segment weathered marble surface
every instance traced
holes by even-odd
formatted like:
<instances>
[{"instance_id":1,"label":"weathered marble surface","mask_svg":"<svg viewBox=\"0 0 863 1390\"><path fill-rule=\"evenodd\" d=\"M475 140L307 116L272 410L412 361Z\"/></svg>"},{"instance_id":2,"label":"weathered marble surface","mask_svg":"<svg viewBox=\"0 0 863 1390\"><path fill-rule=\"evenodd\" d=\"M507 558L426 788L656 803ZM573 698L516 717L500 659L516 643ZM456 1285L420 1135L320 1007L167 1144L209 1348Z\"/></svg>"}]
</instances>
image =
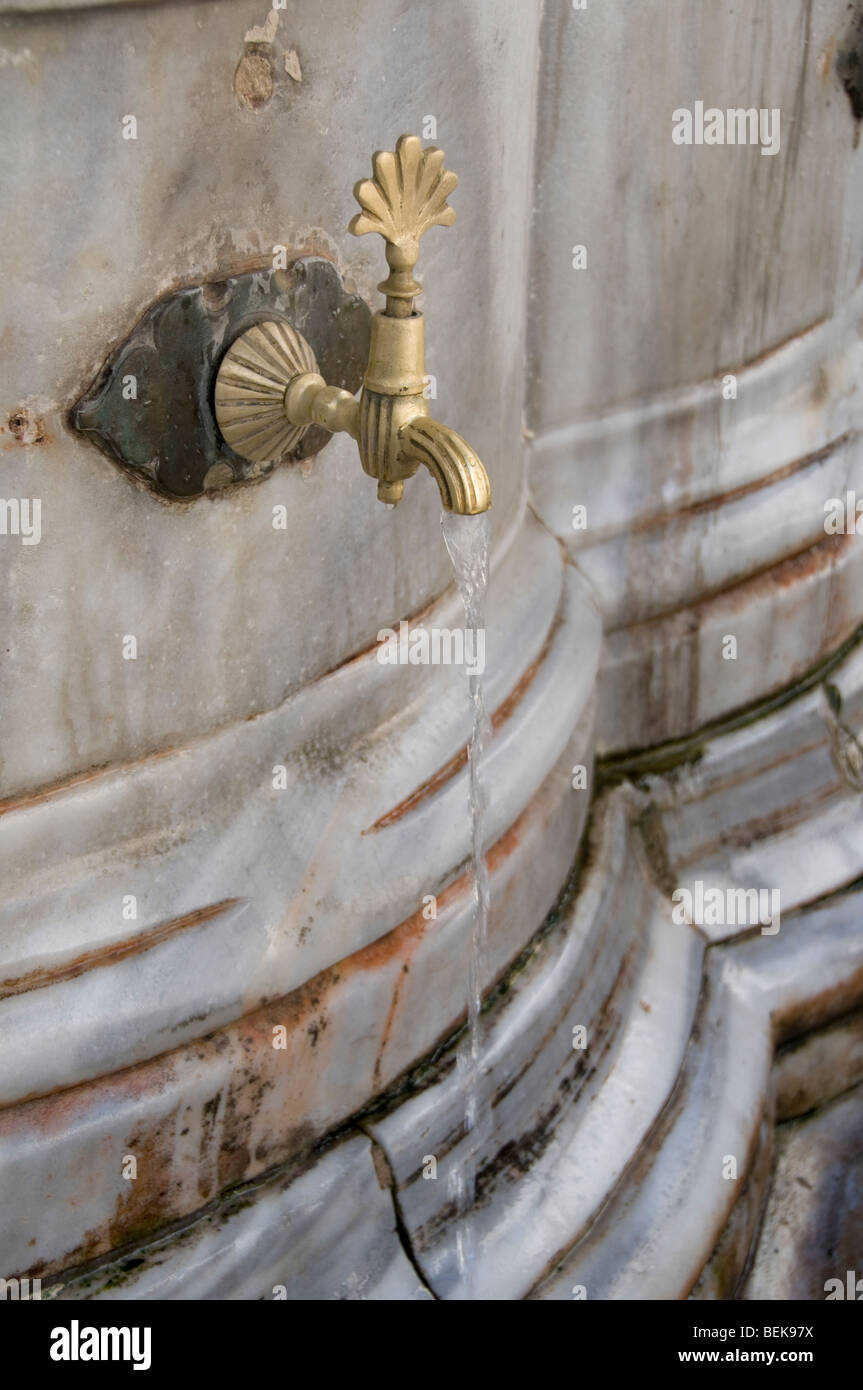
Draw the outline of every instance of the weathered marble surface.
<instances>
[{"instance_id":1,"label":"weathered marble surface","mask_svg":"<svg viewBox=\"0 0 863 1390\"><path fill-rule=\"evenodd\" d=\"M706 7L652 3L546 8L539 103L528 394L532 502L593 586L608 634L600 680L598 751L608 754L673 740L781 689L828 655L861 624L859 536L839 545L825 540L823 503L849 489L863 495L861 344L863 233L858 126L836 65L857 12L841 0ZM707 106L780 109L781 150L768 158L751 146L678 146L671 139L672 112L699 99ZM738 637L738 660L722 660L723 638ZM587 269L572 269L573 247L586 247ZM573 530L573 507L586 507L587 529ZM728 373L736 377L736 398L722 396Z\"/></svg>"},{"instance_id":2,"label":"weathered marble surface","mask_svg":"<svg viewBox=\"0 0 863 1390\"><path fill-rule=\"evenodd\" d=\"M12 642L0 668L4 737L0 757L0 796L31 791L95 766L118 764L174 747L221 724L271 710L293 692L371 644L379 628L419 611L450 584L449 562L439 534L439 496L429 478L418 478L394 513L380 505L348 439L336 440L308 467L285 467L260 485L188 504L158 503L65 426L65 412L139 316L165 289L271 259L274 245L326 253L371 302L385 266L380 238L349 236L353 184L370 171L370 153L434 116L449 166L460 174L456 228L430 231L422 246L429 370L436 380L436 413L470 439L493 478L495 532L503 537L518 517L523 487L521 433L529 174L540 3L412 6L389 0L361 5L339 0L273 13L268 0L133 7L3 18L0 179L11 190L27 169L41 196L7 198L4 208L4 334L0 357L3 495L42 499L41 544L0 543L0 578ZM255 111L238 101L233 84L248 33L271 13L279 15L269 60L276 76L273 100ZM40 425L38 444L18 441L6 416L24 407ZM284 71L288 48L299 53L302 82ZM288 531L273 531L272 508L287 507ZM138 660L122 660L125 634L138 638ZM126 113L138 119L137 140L121 138Z\"/></svg>"},{"instance_id":3,"label":"weathered marble surface","mask_svg":"<svg viewBox=\"0 0 863 1390\"><path fill-rule=\"evenodd\" d=\"M207 1215L176 1237L154 1244L144 1268L119 1265L51 1288L50 1297L74 1300L97 1297L101 1299L162 1299L369 1300L430 1301L432 1297L403 1251L395 1227L395 1213L379 1164L376 1168L370 1141L357 1133L343 1141L292 1183L277 1179L241 1194L217 1213Z\"/></svg>"},{"instance_id":4,"label":"weathered marble surface","mask_svg":"<svg viewBox=\"0 0 863 1390\"><path fill-rule=\"evenodd\" d=\"M683 1298L690 1292L731 1214L758 1151L762 1117L770 1099L771 1063L776 1037L798 1026L801 1016L815 1022L832 1016L863 993L863 939L860 903L854 898L832 910L803 915L784 925L778 938L763 937L712 953L695 1038L689 1049L672 1104L652 1142L583 1241L560 1262L537 1292L540 1297L570 1298L573 1284L584 1284L590 1298ZM722 1174L728 1156L737 1159L738 1177L731 1181Z\"/></svg>"},{"instance_id":5,"label":"weathered marble surface","mask_svg":"<svg viewBox=\"0 0 863 1390\"><path fill-rule=\"evenodd\" d=\"M863 412L861 320L863 316L863 286L857 286L831 317L735 369L737 398L723 399L720 367L706 379L689 379L679 387L537 433L531 443L533 493L542 518L561 536L595 585L610 629L663 613L683 596L690 603L753 571L753 546L759 541L763 567L823 537L823 501L859 481L859 449L855 447ZM578 501L587 505L587 528L573 529L572 508ZM653 585L645 589L642 579L649 568Z\"/></svg>"},{"instance_id":6,"label":"weathered marble surface","mask_svg":"<svg viewBox=\"0 0 863 1390\"><path fill-rule=\"evenodd\" d=\"M65 410L152 299L174 285L268 261L276 244L333 257L350 284L372 300L384 264L380 246L347 236L354 180L368 172L371 151L429 123L461 178L456 231L427 237L423 265L436 412L468 436L490 469L495 499L486 699L498 725L487 772L494 909L488 983L510 965L552 904L575 854L590 795L569 786L574 762L591 769L599 622L582 584L525 506L521 431L530 171L540 5L415 8L384 0L361 9L338 0L295 14L244 2L2 15L7 184L28 166L51 197L38 219L24 197L7 208L4 492L42 500L42 541L30 548L4 538L0 562L9 576L11 642L0 675L4 734L0 783L4 844L0 1011L10 1041L0 1073L4 1265L56 1268L193 1213L207 1200L275 1165L294 1161L452 1032L463 1012L470 834L463 753L470 720L462 673L443 668L381 668L372 649L378 630L421 612L428 625L462 626L432 486L420 477L396 513L380 507L348 441L336 440L308 467L284 468L258 485L182 506L157 501L66 429ZM273 98L254 108L237 69L249 43L263 40L274 81ZM139 1154L143 1181L131 1188L119 1175L123 1153ZM137 637L138 659L122 661L124 635ZM430 925L419 912L428 894L441 905ZM137 140L121 139L125 114L137 117ZM275 505L287 507L288 531L272 529ZM286 790L273 789L274 767L288 768ZM276 1025L287 1027L286 1050L272 1048Z\"/></svg>"},{"instance_id":7,"label":"weathered marble surface","mask_svg":"<svg viewBox=\"0 0 863 1390\"><path fill-rule=\"evenodd\" d=\"M379 1093L451 1032L465 1009L466 955L471 928L467 767L446 763L467 737L464 674L444 667L382 667L372 652L287 702L276 714L196 742L185 752L27 804L8 814L8 874L20 884L6 905L7 997L0 1001L10 1040L1 1076L7 1108L0 1113L3 1244L12 1267L36 1261L47 1270L100 1253L130 1231L190 1215L210 1195L296 1156ZM569 869L590 795L570 787L573 764L590 765L599 622L546 532L528 522L497 566L490 597L488 692L497 727L486 770L493 907L488 983L494 982L538 927ZM197 923L176 918L186 892L202 907L203 884L212 904L237 902ZM121 916L123 876L142 904L136 932ZM125 1153L141 1154L140 1179L132 1189L119 1175ZM122 807L134 809L136 878L129 882L130 850ZM284 759L292 774L285 792L272 790L271 767ZM515 649L527 665L519 680L503 657ZM74 1088L11 1107L7 1103L58 1087ZM427 893L438 897L438 918L421 915ZM558 582L529 585L549 565ZM285 1048L274 1049L274 1028L286 1027ZM449 596L436 616L442 626L455 600ZM48 1220L37 1192L50 1194Z\"/></svg>"},{"instance_id":8,"label":"weathered marble surface","mask_svg":"<svg viewBox=\"0 0 863 1390\"><path fill-rule=\"evenodd\" d=\"M802 679L860 628L859 598L863 576L863 535L825 536L818 545L690 608L685 607L664 618L611 633L606 640L599 685L603 724L598 734L598 751L607 755L678 739L783 690L790 682ZM737 658L727 660L722 653L728 636L737 641Z\"/></svg>"},{"instance_id":9,"label":"weathered marble surface","mask_svg":"<svg viewBox=\"0 0 863 1390\"><path fill-rule=\"evenodd\" d=\"M817 778L811 804L805 793L814 766L832 798L859 809L859 792L828 771L834 731L820 713L821 692L811 690L750 725L707 743L695 766L607 790L595 805L591 837L583 868L487 1013L482 1075L495 1103L492 1139L480 1158L478 1289L487 1297L633 1298L727 1297L737 1287L756 1238L770 1171L774 1107L787 1094L791 1045L814 1030L834 1032L863 1005L863 941L860 887L848 888L863 852L863 821L849 822L847 857L830 860L818 879L819 903L796 897L800 841L783 841L781 795L790 821L795 824L795 795L804 791L799 831L817 823ZM461 1101L451 1049L440 1056L416 1094L398 1095L362 1123L384 1152L412 1254L428 1288L438 1297L461 1297L446 1186L450 1165L465 1154ZM759 843L787 906L776 936L747 930L722 934L672 921L670 892L680 876L713 873L716 847L734 832L733 806L754 813L739 833L749 841L749 872L756 870ZM863 662L855 649L831 675L850 729L858 726ZM164 1252L143 1250L143 1264L127 1276L123 1297L158 1285ZM215 1235L224 1290L247 1288L242 1257L232 1266L224 1236ZM316 1271L285 1258L297 1297ZM589 1030L586 1053L572 1050L572 1028L581 1023ZM439 1159L437 1180L423 1180L420 1169L429 1153ZM344 1282L360 1267L350 1252L334 1277ZM845 1078L853 1085L853 1052L832 1047L831 1057L845 1056ZM727 816L699 813L699 801L710 795ZM724 1173L729 1155L737 1161L736 1176Z\"/></svg>"},{"instance_id":10,"label":"weathered marble surface","mask_svg":"<svg viewBox=\"0 0 863 1390\"><path fill-rule=\"evenodd\" d=\"M495 1100L491 1141L480 1151L479 1290L493 1298L718 1297L739 1285L754 1245L771 1166L774 1118L820 1084L787 1049L863 1007L863 659L859 649L793 692L861 623L859 538L825 537L823 500L861 482L861 156L835 69L840 0L746 0L733 9L335 1L281 16L272 100L252 111L232 88L245 37L268 13L251 2L135 7L1 18L11 129L21 131L8 184L29 168L62 209L35 220L20 197L8 212L8 403L28 414L21 440L5 426L4 492L43 500L39 547L3 544L14 637L1 674L0 1249L7 1272L57 1273L67 1296L462 1298L447 1174L466 1147L453 1031L460 1025L469 899L464 686L441 668L381 669L370 650L377 630L421 611L428 624L460 622L438 529L437 498L420 480L393 515L375 502L348 441L336 441L307 469L285 469L257 486L183 507L155 502L64 427L63 413L115 342L154 297L177 283L267 258L276 242L329 255L365 295L381 276L379 249L345 236L352 182L399 129L420 128L427 111L461 180L453 234L435 233L423 258L438 412L476 445L496 487L487 700L498 715L488 774L492 900L484 1078ZM784 151L681 149L671 145L670 112L702 83L707 101L784 107ZM781 891L778 935L675 924L670 893L698 878ZM612 760L581 852L589 792L574 791L570 769L604 755L680 740L630 763ZM68 1269L132 1242L136 1266L69 1279ZM630 91L621 94L620 53L640 55ZM519 436L525 401L532 468L528 488ZM822 1044L853 1071L853 1039ZM572 244L588 245L589 271L569 271ZM738 662L721 662L721 639L738 636ZM571 531L572 504L585 502L590 526ZM138 662L122 663L120 642L137 634ZM118 123L133 110L140 130L134 145ZM734 371L737 401L724 402L721 375ZM435 1181L419 1176L425 1154L441 1160ZM272 531L276 503L288 508L289 531ZM190 1223L183 1240L160 1238L172 1221ZM572 1048L573 1027L588 1029L586 1053ZM139 1159L139 1178L122 1178L124 1156Z\"/></svg>"},{"instance_id":11,"label":"weathered marble surface","mask_svg":"<svg viewBox=\"0 0 863 1390\"><path fill-rule=\"evenodd\" d=\"M863 1189L860 1158L863 1151L863 1089L859 1086L805 1118L781 1126L777 1133L777 1156L772 1186L751 1271L742 1294L743 1299L822 1300L839 1292L832 1280L839 1280L845 1300L849 1297L849 1272L855 1301L861 1297L857 1287L863 1249Z\"/></svg>"},{"instance_id":12,"label":"weathered marble surface","mask_svg":"<svg viewBox=\"0 0 863 1390\"><path fill-rule=\"evenodd\" d=\"M863 845L860 834L863 757L863 646L857 645L839 667L829 672L807 692L770 715L690 749L693 761L683 760L667 778L646 773L644 784L648 795L661 813L664 865L678 886L692 889L697 877L706 884L780 890L781 910L786 913L854 883L863 873ZM738 934L733 927L704 926L712 940Z\"/></svg>"},{"instance_id":13,"label":"weathered marble surface","mask_svg":"<svg viewBox=\"0 0 863 1390\"><path fill-rule=\"evenodd\" d=\"M488 1148L476 1152L481 1196L472 1221L477 1244L475 1296L481 1299L524 1298L544 1273L552 1253L589 1223L642 1145L669 1096L689 1038L701 974L702 944L691 932L675 928L630 839L625 797L619 796L600 812L600 823L590 849L592 866L556 929L516 979L503 1006L497 1010L483 1053L482 1083L493 1107L493 1133ZM463 1137L464 1089L452 1071L439 1083L369 1128L386 1152L397 1181L401 1211L418 1262L438 1296L464 1298L468 1290L457 1268L455 1223L444 1219L449 1198L446 1181L451 1165L464 1162L475 1136ZM422 1157L429 1152L439 1156L438 1181L422 1179ZM573 1050L573 1027L587 1027L587 1049Z\"/></svg>"},{"instance_id":14,"label":"weathered marble surface","mask_svg":"<svg viewBox=\"0 0 863 1390\"><path fill-rule=\"evenodd\" d=\"M537 213L533 245L529 425L542 434L606 410L734 370L841 310L858 282L863 254L863 192L855 120L834 63L851 21L847 0L738 0L732 5L692 5L689 0L644 0L638 4L546 5L543 27L543 66L538 98ZM674 145L671 136L673 111L701 99L708 106L781 108L781 150L766 158L753 147ZM575 244L587 246L587 270L571 270ZM693 452L687 466L703 477L706 459ZM660 460L647 453L640 466L651 471ZM658 495L669 470L655 478Z\"/></svg>"},{"instance_id":15,"label":"weathered marble surface","mask_svg":"<svg viewBox=\"0 0 863 1390\"><path fill-rule=\"evenodd\" d=\"M292 990L419 913L428 894L440 895L461 871L471 846L466 766L447 766L467 741L470 717L463 670L450 667L384 666L373 650L254 721L229 726L170 755L110 771L47 797L26 799L3 816L2 968L6 994L0 1009L10 1040L0 1063L0 1097L5 1102L76 1083L175 1047ZM568 790L567 771L592 757L591 703L600 628L573 574L562 570L556 546L534 522L522 528L495 573L488 617L487 699L499 726L487 760L489 845L511 832L557 767L561 767L560 822L545 846L540 874L546 898L520 929L513 920L510 950L516 954L542 918L570 864L590 792ZM457 596L449 595L425 618L429 627L458 625ZM454 1015L445 996L429 997L437 1034ZM287 767L287 786L275 790L272 771ZM136 898L137 918L128 921L128 895Z\"/></svg>"}]
</instances>

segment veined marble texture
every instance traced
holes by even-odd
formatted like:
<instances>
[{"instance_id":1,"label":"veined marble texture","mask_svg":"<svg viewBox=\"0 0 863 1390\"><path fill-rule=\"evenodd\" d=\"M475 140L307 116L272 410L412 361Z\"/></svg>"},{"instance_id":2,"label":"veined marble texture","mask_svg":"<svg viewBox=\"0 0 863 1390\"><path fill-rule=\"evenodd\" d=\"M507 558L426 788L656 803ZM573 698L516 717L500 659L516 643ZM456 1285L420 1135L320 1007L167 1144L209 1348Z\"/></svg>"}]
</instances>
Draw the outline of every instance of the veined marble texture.
<instances>
[{"instance_id":1,"label":"veined marble texture","mask_svg":"<svg viewBox=\"0 0 863 1390\"><path fill-rule=\"evenodd\" d=\"M859 1011L863 1005L863 829L859 789L847 769L847 742L863 735L863 656L857 647L819 685L745 727L719 735L663 773L641 768L633 782L611 763L601 773L612 782L594 804L589 841L558 904L491 1000L484 1016L483 1083L494 1114L491 1135L474 1156L478 1170L476 1296L489 1299L716 1298L738 1294L752 1264L769 1189L775 1123L847 1093L849 1130L859 1112ZM355 1123L379 1147L377 1171L389 1185L409 1260L435 1298L464 1298L446 1176L473 1141L463 1129L463 1097L451 1046L438 1057L413 1094L396 1093ZM253 1251L261 1221L254 1213L240 1218L230 1206L186 1231L184 1248L156 1244L127 1272L118 1263L56 1287L56 1296L164 1297L199 1260L213 1258L223 1296L272 1297L262 1278L251 1284L243 1257L224 1275L238 1231L248 1230ZM673 892L697 877L714 886L775 887L781 895L783 917L775 935L744 923L724 932L673 920ZM376 1265L346 1244L345 1261L330 1272L329 1297L338 1297L351 1273L376 1298ZM305 1249L281 1266L292 1299L317 1286L318 1265L307 1268ZM753 1296L787 1297L784 1267L773 1268L769 1253L754 1268ZM382 1297L416 1298L416 1284L407 1276L399 1292ZM807 888L799 865L805 857L819 867ZM434 1181L423 1172L429 1154L438 1160ZM587 1047L572 1046L577 1028L586 1029ZM838 719L846 744L837 743Z\"/></svg>"},{"instance_id":2,"label":"veined marble texture","mask_svg":"<svg viewBox=\"0 0 863 1390\"><path fill-rule=\"evenodd\" d=\"M0 537L0 577L7 627L16 635L0 665L0 798L39 790L87 771L153 755L274 706L374 643L378 630L422 610L452 582L439 525L440 496L424 469L393 513L379 504L348 437L337 438L304 466L282 467L261 483L184 503L156 501L68 426L67 412L149 305L168 290L273 263L274 247L328 256L355 290L376 307L383 260L379 238L349 236L353 184L366 172L371 152L424 125L419 93L438 103L439 141L460 177L455 228L436 228L424 238L422 274L435 412L470 438L493 478L495 534L504 537L519 519L524 485L521 428L529 207L509 217L529 178L540 3L532 0L513 11L509 2L406 7L398 0L328 0L290 12L273 10L269 0L63 10L46 1L35 16L3 13L0 178L10 188L30 166L52 200L11 199L4 208L4 340L0 346L2 497L41 499L42 537L35 547ZM234 91L249 34L270 15L276 15L274 35L257 54L274 73L272 100L252 111ZM436 86L442 52L459 52L459 78L443 92ZM288 50L301 54L302 82L284 69ZM137 660L123 660L124 636L136 636ZM137 139L123 139L124 114L137 118ZM273 529L273 507L286 508L288 528ZM7 420L23 411L30 424L16 435ZM494 239L494 257L476 254Z\"/></svg>"},{"instance_id":3,"label":"veined marble texture","mask_svg":"<svg viewBox=\"0 0 863 1390\"><path fill-rule=\"evenodd\" d=\"M255 0L67 6L64 0L1 1L5 186L37 170L46 205L16 197L7 211L1 434L4 496L41 500L40 543L0 536L8 598L0 698L0 1274L42 1277L45 1297L131 1299L656 1299L815 1296L829 1275L814 1230L834 1225L859 1121L863 998L863 549L858 535L826 532L825 501L863 490L863 141L835 63L849 24L846 0L739 0L733 8L667 0L589 5L326 0L280 13ZM332 260L348 288L374 303L381 250L346 235L353 183L404 129L439 143L459 177L456 227L427 237L421 261L434 413L466 434L489 468L494 496L485 693L494 728L484 769L491 904L479 1074L490 1127L468 1132L457 1054L465 1013L473 898L466 752L471 720L462 671L378 663L377 632L399 624L462 625L429 478L414 479L395 513L379 506L348 438L248 486L185 503L156 498L70 430L67 410L147 308L170 289L270 264L275 245ZM674 146L670 116L698 89L722 105L782 109L781 151ZM777 894L776 922L677 919L676 896ZM461 1269L453 1174L477 1171L471 1277ZM805 1202L793 1184L799 1167L830 1174Z\"/></svg>"},{"instance_id":4,"label":"veined marble texture","mask_svg":"<svg viewBox=\"0 0 863 1390\"><path fill-rule=\"evenodd\" d=\"M543 20L545 77L540 95L527 424L531 435L531 502L592 585L607 633L600 678L598 750L603 757L685 736L782 690L836 650L860 625L861 538L825 534L824 502L849 490L863 496L863 345L863 214L859 128L836 58L854 36L855 12L840 0L704 7L673 0L665 5L592 6L574 26L552 5ZM782 111L782 147L773 158L754 148L674 145L671 114L697 96L722 108L757 107ZM598 95L621 53L639 53L641 75L627 100L612 104ZM738 660L721 659L726 636L737 638ZM572 269L572 252L585 247L586 267Z\"/></svg>"},{"instance_id":5,"label":"veined marble texture","mask_svg":"<svg viewBox=\"0 0 863 1390\"><path fill-rule=\"evenodd\" d=\"M447 667L382 666L372 651L265 718L214 735L175 755L7 810L8 866L6 993L0 1004L10 1039L0 1123L7 1259L44 1261L47 1268L102 1252L118 1240L118 1225L185 1217L202 1199L300 1152L371 1099L451 1032L464 1010L471 899L466 758L449 754L467 739L469 716L463 672ZM502 972L539 925L566 875L588 807L589 791L571 789L572 765L590 765L599 622L547 533L529 522L499 562L488 621L490 651L520 650L527 665L513 686L507 662L487 668L489 709L498 727L486 769L493 906L488 985ZM58 1166L66 1173L60 1223L43 1222L35 1249L10 1200L26 1186L34 1202ZM130 1191L118 1176L120 1157L146 1146L149 1180ZM137 891L141 912L137 932L122 917L123 890ZM522 577L552 565L558 583L529 587ZM136 812L134 855L120 828L129 824L123 805ZM272 772L279 763L292 769L286 789L274 790ZM454 598L448 595L436 617L453 619ZM438 901L435 919L422 915L430 894ZM278 1026L288 1029L285 1047L273 1047ZM177 902L178 883L198 900ZM57 999L56 1026L44 1002ZM531 744L528 760L511 756Z\"/></svg>"}]
</instances>

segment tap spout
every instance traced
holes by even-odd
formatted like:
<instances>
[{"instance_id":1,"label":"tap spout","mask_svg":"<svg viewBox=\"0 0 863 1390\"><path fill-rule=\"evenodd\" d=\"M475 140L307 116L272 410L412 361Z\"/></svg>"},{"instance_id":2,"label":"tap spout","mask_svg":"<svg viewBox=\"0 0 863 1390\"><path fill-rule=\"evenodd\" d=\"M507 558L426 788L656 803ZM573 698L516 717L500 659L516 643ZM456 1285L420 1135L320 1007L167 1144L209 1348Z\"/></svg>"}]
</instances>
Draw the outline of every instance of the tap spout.
<instances>
[{"instance_id":1,"label":"tap spout","mask_svg":"<svg viewBox=\"0 0 863 1390\"><path fill-rule=\"evenodd\" d=\"M438 486L443 507L450 512L473 515L486 511L491 506L491 485L486 471L476 452L452 429L424 415L419 415L401 427L398 436L401 457L408 463L421 463L430 471Z\"/></svg>"}]
</instances>

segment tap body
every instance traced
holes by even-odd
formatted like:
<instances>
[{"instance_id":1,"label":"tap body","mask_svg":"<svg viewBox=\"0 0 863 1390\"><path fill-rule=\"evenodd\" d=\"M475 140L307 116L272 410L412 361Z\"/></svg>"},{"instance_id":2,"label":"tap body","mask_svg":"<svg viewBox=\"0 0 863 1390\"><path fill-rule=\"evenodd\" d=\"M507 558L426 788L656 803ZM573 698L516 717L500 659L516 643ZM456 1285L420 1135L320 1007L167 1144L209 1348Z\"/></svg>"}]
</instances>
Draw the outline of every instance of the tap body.
<instances>
[{"instance_id":1,"label":"tap body","mask_svg":"<svg viewBox=\"0 0 863 1390\"><path fill-rule=\"evenodd\" d=\"M401 500L405 483L423 464L437 481L443 506L448 511L467 514L483 512L492 504L489 478L476 452L453 430L429 417L425 363L425 320L413 303L422 286L412 277L422 234L433 225L450 226L456 216L445 200L457 182L456 176L443 168L443 151L423 147L416 136L401 136L394 152L377 152L373 158L374 178L358 182L354 191L362 211L351 220L350 229L356 236L375 231L384 236L389 276L378 287L386 298L385 308L373 316L369 356L359 401L343 389L327 385L304 338L288 325L268 321L246 331L228 351L217 376L215 399L217 420L225 440L246 458L268 463L313 424L349 433L358 443L362 468L377 481L377 498L393 506Z\"/></svg>"}]
</instances>

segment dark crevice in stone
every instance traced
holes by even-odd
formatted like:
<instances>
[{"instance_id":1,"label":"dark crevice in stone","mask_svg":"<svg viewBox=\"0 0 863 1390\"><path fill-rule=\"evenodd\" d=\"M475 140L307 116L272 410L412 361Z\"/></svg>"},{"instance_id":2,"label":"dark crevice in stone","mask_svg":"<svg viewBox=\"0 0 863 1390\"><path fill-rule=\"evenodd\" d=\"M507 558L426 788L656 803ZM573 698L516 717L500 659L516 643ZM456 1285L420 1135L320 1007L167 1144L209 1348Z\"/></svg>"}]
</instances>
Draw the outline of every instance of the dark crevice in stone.
<instances>
[{"instance_id":1,"label":"dark crevice in stone","mask_svg":"<svg viewBox=\"0 0 863 1390\"><path fill-rule=\"evenodd\" d=\"M395 1174L385 1149L361 1123L359 1127L371 1143L374 1166L382 1187L386 1186L392 1202L396 1232L404 1253L422 1286L438 1302L438 1296L428 1282L415 1254L400 1202Z\"/></svg>"}]
</instances>

